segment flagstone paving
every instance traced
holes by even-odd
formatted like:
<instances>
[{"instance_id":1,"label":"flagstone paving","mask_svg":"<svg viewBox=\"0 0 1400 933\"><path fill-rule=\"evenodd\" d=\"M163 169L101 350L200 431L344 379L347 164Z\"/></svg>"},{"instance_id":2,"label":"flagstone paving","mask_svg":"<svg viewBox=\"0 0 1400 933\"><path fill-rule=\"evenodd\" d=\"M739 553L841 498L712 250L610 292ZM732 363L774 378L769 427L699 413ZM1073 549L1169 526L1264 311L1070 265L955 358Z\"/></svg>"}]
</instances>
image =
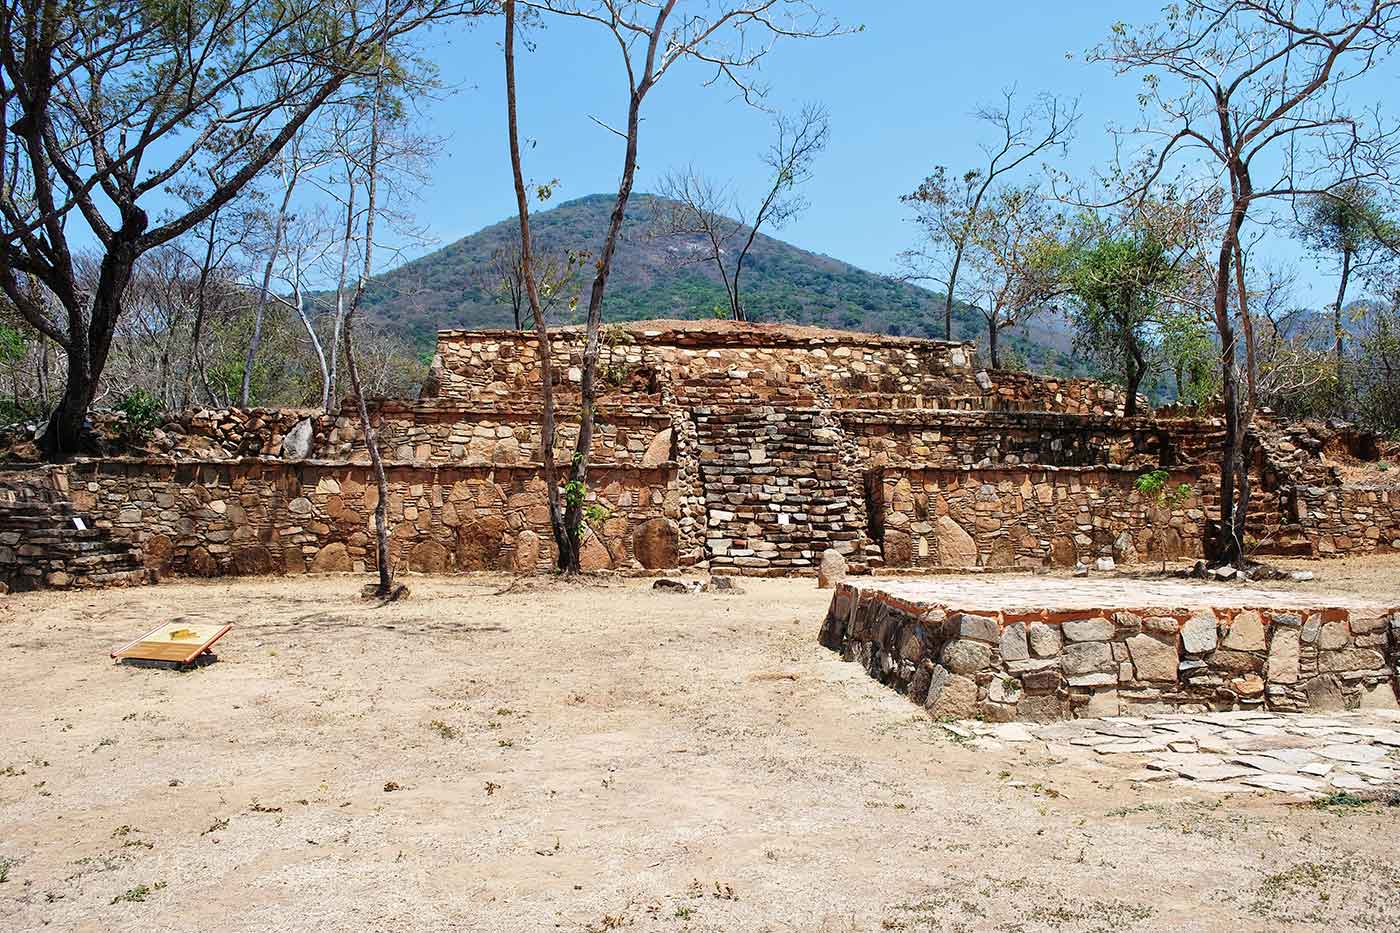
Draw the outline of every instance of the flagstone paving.
<instances>
[{"instance_id":1,"label":"flagstone paving","mask_svg":"<svg viewBox=\"0 0 1400 933\"><path fill-rule=\"evenodd\" d=\"M1400 711L1378 711L1334 713L1323 715L1233 711L1199 714L1076 720L1049 724L962 722L942 724L951 733L989 751L1017 743L1044 742L1047 752L1069 763L1095 757L1125 769L1124 780L1141 783L1170 781L1218 792L1272 791L1318 797L1337 792L1400 790Z\"/></svg>"}]
</instances>

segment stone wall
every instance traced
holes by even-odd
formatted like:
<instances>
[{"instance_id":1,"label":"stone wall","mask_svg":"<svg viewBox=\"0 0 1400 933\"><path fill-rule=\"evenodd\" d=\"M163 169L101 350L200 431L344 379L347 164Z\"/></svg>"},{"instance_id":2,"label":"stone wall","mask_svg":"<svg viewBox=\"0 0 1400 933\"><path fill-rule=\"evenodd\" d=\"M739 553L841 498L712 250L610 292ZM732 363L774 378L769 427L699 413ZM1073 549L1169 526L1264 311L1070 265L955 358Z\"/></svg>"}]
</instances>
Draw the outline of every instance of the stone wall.
<instances>
[{"instance_id":1,"label":"stone wall","mask_svg":"<svg viewBox=\"0 0 1400 933\"><path fill-rule=\"evenodd\" d=\"M1007 467L969 470L888 467L872 472L867 480L875 522L875 534L882 544L886 567L1069 567L1105 556L1124 563L1201 556L1206 514L1198 494L1168 509L1134 489L1138 472L1109 467L1020 469ZM1200 473L1190 470L1172 472L1170 484L1200 486Z\"/></svg>"},{"instance_id":2,"label":"stone wall","mask_svg":"<svg viewBox=\"0 0 1400 933\"><path fill-rule=\"evenodd\" d=\"M1347 609L1148 608L1049 610L991 610L925 602L873 587L838 586L820 635L820 642L907 696L937 719L1050 720L1075 717L1258 708L1285 710L1396 707L1395 674L1400 655L1400 611Z\"/></svg>"},{"instance_id":3,"label":"stone wall","mask_svg":"<svg viewBox=\"0 0 1400 933\"><path fill-rule=\"evenodd\" d=\"M1217 460L1224 432L1218 421L1166 421L1145 417L1131 419L1059 414L1048 412L957 412L923 410L894 412L874 411L842 411L840 420L855 439L865 464L871 467L887 466L965 468L1026 465L1079 466L1111 464L1149 469Z\"/></svg>"},{"instance_id":4,"label":"stone wall","mask_svg":"<svg viewBox=\"0 0 1400 933\"><path fill-rule=\"evenodd\" d=\"M858 569L865 569L866 517L858 471L845 459L839 421L827 411L761 408L747 411L700 409L696 411L700 462L708 511L706 542L712 570L765 574L813 572L823 550L832 547L849 556Z\"/></svg>"},{"instance_id":5,"label":"stone wall","mask_svg":"<svg viewBox=\"0 0 1400 933\"><path fill-rule=\"evenodd\" d=\"M293 464L264 460L188 463L108 460L75 463L68 468L69 495L74 506L94 516L96 526L137 548L151 569L199 576L365 570L376 563L373 512L379 494L366 466L315 462ZM386 466L390 487L391 563L399 569L433 573L496 569L531 572L552 566L554 551L543 484L532 465L432 466L392 464ZM594 469L591 502L607 512L585 539L584 561L590 569L673 567L678 563L680 504L673 489L674 467L603 466Z\"/></svg>"},{"instance_id":6,"label":"stone wall","mask_svg":"<svg viewBox=\"0 0 1400 933\"><path fill-rule=\"evenodd\" d=\"M1297 486L1292 489L1290 502L1294 517L1319 556L1340 556L1400 550L1400 486Z\"/></svg>"}]
</instances>

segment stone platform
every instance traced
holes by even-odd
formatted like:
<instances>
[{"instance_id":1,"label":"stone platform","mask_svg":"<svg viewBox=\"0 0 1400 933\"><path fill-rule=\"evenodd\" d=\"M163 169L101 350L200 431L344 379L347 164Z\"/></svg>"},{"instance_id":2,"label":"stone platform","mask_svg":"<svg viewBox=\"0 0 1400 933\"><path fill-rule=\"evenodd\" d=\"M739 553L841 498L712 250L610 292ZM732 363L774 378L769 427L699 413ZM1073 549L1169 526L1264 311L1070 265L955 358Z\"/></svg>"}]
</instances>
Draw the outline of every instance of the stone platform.
<instances>
[{"instance_id":1,"label":"stone platform","mask_svg":"<svg viewBox=\"0 0 1400 933\"><path fill-rule=\"evenodd\" d=\"M1082 717L1267 709L1285 711L1397 708L1396 675L1400 657L1400 609L1354 597L1306 591L1199 584L1185 581L1095 580L1001 575L986 578L866 579L837 587L819 637L822 644L864 667L876 679L904 693L939 720L1044 721Z\"/></svg>"}]
</instances>

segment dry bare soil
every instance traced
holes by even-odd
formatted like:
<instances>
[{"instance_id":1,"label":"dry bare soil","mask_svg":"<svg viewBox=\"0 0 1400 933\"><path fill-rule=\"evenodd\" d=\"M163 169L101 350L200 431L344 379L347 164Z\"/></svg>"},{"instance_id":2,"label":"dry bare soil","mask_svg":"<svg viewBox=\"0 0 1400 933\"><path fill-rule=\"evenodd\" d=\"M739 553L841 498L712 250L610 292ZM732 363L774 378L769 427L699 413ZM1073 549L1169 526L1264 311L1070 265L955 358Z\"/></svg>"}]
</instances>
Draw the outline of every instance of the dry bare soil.
<instances>
[{"instance_id":1,"label":"dry bare soil","mask_svg":"<svg viewBox=\"0 0 1400 933\"><path fill-rule=\"evenodd\" d=\"M191 931L674 930L678 931L1398 929L1400 808L1380 803L1297 804L1278 794L1214 796L1169 784L1132 785L1106 763L1057 760L1040 742L977 750L814 643L829 595L808 581L745 581L742 596L655 594L646 580L570 586L539 582L502 593L508 579L414 579L411 601L378 608L358 600L359 579L335 577L193 583L85 594L33 594L0 598L0 929ZM113 665L107 650L157 622L182 617L235 622L215 664L186 674ZM1320 564L1318 585L1378 595L1396 591L1400 560Z\"/></svg>"}]
</instances>

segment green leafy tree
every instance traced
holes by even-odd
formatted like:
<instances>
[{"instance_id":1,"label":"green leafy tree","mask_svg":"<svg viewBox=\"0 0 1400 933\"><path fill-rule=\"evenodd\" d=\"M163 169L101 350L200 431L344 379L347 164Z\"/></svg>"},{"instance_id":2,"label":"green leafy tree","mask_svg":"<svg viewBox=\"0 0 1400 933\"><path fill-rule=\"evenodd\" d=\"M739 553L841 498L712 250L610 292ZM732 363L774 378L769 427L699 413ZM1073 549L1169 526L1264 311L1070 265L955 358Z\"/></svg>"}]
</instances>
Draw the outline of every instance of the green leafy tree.
<instances>
[{"instance_id":1,"label":"green leafy tree","mask_svg":"<svg viewBox=\"0 0 1400 933\"><path fill-rule=\"evenodd\" d=\"M1354 180L1324 193L1310 195L1303 200L1299 224L1299 236L1315 253L1336 257L1339 289L1332 307L1333 325L1333 352L1339 363L1344 357L1344 339L1346 330L1344 322L1345 301L1352 275L1391 252L1388 244L1396 241L1395 232L1374 187Z\"/></svg>"},{"instance_id":2,"label":"green leafy tree","mask_svg":"<svg viewBox=\"0 0 1400 933\"><path fill-rule=\"evenodd\" d=\"M1063 267L1067 290L1074 296L1071 317L1077 332L1077 341L1089 351L1119 362L1126 396L1125 415L1137 415L1137 395L1155 349L1164 310L1168 305L1162 297L1180 276L1164 244L1148 233L1130 230L1114 233L1091 221L1091 231L1064 254Z\"/></svg>"}]
</instances>

